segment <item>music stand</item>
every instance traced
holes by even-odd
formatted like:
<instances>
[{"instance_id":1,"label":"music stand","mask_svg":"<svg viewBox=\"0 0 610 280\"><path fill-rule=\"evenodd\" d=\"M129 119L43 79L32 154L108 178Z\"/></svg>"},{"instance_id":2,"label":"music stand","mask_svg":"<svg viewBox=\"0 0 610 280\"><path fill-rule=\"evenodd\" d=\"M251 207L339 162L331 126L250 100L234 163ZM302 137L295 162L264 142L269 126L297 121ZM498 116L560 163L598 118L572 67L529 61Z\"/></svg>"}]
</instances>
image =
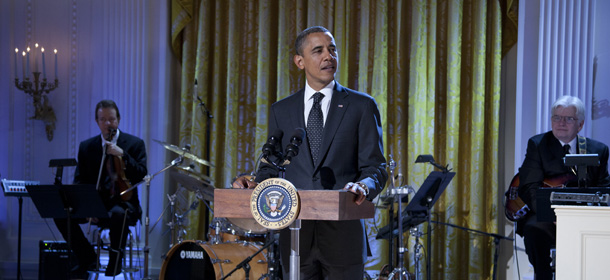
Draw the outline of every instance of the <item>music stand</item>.
<instances>
[{"instance_id":1,"label":"music stand","mask_svg":"<svg viewBox=\"0 0 610 280\"><path fill-rule=\"evenodd\" d=\"M436 202L456 173L454 172L446 172L432 171L425 180L411 201L402 212L403 216L402 222L403 224L403 232L428 220L429 212L431 208ZM397 226L386 226L379 229L376 239L386 239L398 234ZM389 228L395 228L391 233Z\"/></svg>"},{"instance_id":2,"label":"music stand","mask_svg":"<svg viewBox=\"0 0 610 280\"><path fill-rule=\"evenodd\" d=\"M58 218L67 220L67 227L68 237L66 241L70 251L72 250L71 243L71 235L70 231L72 218L86 218L90 217L103 218L109 218L109 214L98 193L95 185L88 184L78 185L37 185L25 186L39 213L42 218ZM68 265L72 264L68 253Z\"/></svg>"},{"instance_id":3,"label":"music stand","mask_svg":"<svg viewBox=\"0 0 610 280\"><path fill-rule=\"evenodd\" d=\"M599 158L598 154L566 154L564 158L564 166L577 166L578 183L578 187L583 188L588 187L587 174L587 166L600 166Z\"/></svg>"}]
</instances>

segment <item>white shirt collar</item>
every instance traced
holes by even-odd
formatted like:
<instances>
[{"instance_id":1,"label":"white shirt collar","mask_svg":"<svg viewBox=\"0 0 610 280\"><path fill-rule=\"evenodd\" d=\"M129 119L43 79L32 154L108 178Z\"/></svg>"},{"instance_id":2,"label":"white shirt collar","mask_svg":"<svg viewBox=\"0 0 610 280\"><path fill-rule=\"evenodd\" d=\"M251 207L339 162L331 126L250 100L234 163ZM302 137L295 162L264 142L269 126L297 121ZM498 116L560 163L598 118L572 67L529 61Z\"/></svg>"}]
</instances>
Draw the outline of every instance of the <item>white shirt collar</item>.
<instances>
[{"instance_id":1,"label":"white shirt collar","mask_svg":"<svg viewBox=\"0 0 610 280\"><path fill-rule=\"evenodd\" d=\"M334 89L335 83L337 83L333 80L327 85L318 92L320 92L324 95L324 99L329 98L326 100L331 100ZM311 99L314 94L319 91L315 91L312 87L311 89L311 87L307 81L306 80L304 99L305 103L307 100Z\"/></svg>"},{"instance_id":2,"label":"white shirt collar","mask_svg":"<svg viewBox=\"0 0 610 280\"><path fill-rule=\"evenodd\" d=\"M570 143L565 143L562 141L558 139L562 146L562 147L566 145L566 144L570 145L570 154L577 154L577 142L578 136L576 136L576 137L569 142Z\"/></svg>"}]
</instances>

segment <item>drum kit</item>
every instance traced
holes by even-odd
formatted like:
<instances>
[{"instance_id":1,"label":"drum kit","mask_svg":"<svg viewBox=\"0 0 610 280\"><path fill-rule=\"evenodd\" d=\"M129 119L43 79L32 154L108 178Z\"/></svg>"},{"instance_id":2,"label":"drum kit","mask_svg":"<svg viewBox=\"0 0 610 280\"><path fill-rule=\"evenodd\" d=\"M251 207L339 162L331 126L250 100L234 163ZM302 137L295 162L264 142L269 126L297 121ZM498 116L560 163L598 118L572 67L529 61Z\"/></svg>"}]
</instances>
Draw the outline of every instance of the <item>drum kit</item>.
<instances>
[{"instance_id":1,"label":"drum kit","mask_svg":"<svg viewBox=\"0 0 610 280\"><path fill-rule=\"evenodd\" d=\"M278 270L273 256L277 255L276 250L277 246L264 245L277 239L265 228L260 225L253 219L223 218L214 218L209 225L208 241L190 240L184 240L185 230L183 226L183 221L190 211L195 210L201 200L213 211L208 202L213 201L214 191L214 182L208 177L196 171L193 164L187 167L179 166L185 158L209 167L214 167L211 163L191 153L188 145L184 148L163 142L154 140L165 148L179 155L179 160L171 163L170 176L186 190L195 194L196 199L184 213L177 213L175 205L176 193L168 196L170 202L151 229L155 227L168 208L172 217L172 221L168 223L171 234L170 249L164 258L159 279L272 279L274 274Z\"/></svg>"}]
</instances>

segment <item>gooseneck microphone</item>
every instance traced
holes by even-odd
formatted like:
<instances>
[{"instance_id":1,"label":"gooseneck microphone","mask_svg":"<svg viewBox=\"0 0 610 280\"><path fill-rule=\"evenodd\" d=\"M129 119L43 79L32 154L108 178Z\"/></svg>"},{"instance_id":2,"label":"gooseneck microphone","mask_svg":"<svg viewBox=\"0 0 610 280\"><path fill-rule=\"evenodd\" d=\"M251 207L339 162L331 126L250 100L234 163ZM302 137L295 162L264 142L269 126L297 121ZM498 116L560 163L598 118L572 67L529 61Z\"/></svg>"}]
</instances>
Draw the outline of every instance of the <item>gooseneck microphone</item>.
<instances>
[{"instance_id":1,"label":"gooseneck microphone","mask_svg":"<svg viewBox=\"0 0 610 280\"><path fill-rule=\"evenodd\" d=\"M280 129L276 129L267 140L266 144L264 144L262 150L264 159L278 152L281 152L275 147L278 147L282 140L283 136L283 131Z\"/></svg>"},{"instance_id":2,"label":"gooseneck microphone","mask_svg":"<svg viewBox=\"0 0 610 280\"><path fill-rule=\"evenodd\" d=\"M296 128L293 133L290 139L290 143L288 144L286 148L286 152L283 165L287 165L290 164L291 159L296 156L298 155L299 151L298 147L302 144L302 142L306 135L306 133L305 129L301 128Z\"/></svg>"}]
</instances>

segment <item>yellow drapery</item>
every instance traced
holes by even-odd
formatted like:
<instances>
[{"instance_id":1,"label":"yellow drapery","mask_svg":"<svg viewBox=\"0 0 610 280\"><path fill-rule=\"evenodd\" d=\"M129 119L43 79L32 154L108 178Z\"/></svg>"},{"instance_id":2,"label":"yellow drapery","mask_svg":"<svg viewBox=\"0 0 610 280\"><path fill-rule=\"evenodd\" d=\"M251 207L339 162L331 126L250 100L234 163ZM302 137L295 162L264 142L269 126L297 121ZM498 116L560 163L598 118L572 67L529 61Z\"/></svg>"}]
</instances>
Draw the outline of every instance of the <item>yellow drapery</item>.
<instances>
[{"instance_id":1,"label":"yellow drapery","mask_svg":"<svg viewBox=\"0 0 610 280\"><path fill-rule=\"evenodd\" d=\"M237 174L253 172L261 148L267 138L267 115L271 104L304 86L304 75L292 62L294 40L298 32L312 25L323 25L333 33L339 50L340 66L336 78L342 85L371 94L379 104L383 123L385 152L392 155L398 166L395 172L404 174L404 184L420 186L433 166L413 163L419 154L432 154L439 163L449 165L457 174L432 210L432 219L486 232L498 232L498 195L497 168L500 85L500 68L502 52L502 14L499 1L472 0L440 1L325 0L307 1L172 0L172 47L181 61L181 95L180 144L192 144L192 152L214 163L209 173L218 188L226 188ZM426 244L424 235L425 253L432 254L432 279L491 279L494 243L491 238L470 233L450 227L434 224L432 232L432 244ZM377 228L387 224L387 210L379 209L374 220L366 221L373 255L366 268L375 271L388 262L387 242L374 239ZM199 208L197 214L191 214L186 239L204 240L203 209ZM206 153L206 117L199 109L197 96L201 97L213 116L210 127L210 154ZM413 271L413 257L410 253L406 255L409 271ZM409 237L408 249L413 248L413 238ZM199 86L192 86L196 78Z\"/></svg>"}]
</instances>

